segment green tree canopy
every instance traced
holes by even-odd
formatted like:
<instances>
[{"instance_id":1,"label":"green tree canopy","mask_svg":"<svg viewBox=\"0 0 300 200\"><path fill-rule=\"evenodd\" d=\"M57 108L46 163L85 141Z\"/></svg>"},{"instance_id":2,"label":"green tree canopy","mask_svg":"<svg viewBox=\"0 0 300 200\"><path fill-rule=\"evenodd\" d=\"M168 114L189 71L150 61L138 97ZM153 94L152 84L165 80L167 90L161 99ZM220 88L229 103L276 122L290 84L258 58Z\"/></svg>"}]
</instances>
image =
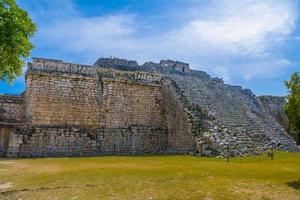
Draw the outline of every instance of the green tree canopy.
<instances>
[{"instance_id":1,"label":"green tree canopy","mask_svg":"<svg viewBox=\"0 0 300 200\"><path fill-rule=\"evenodd\" d=\"M29 17L27 12L23 10L16 4L15 0L0 0L0 80L4 80L10 82L22 73L22 68L24 65L24 59L30 55L30 51L33 47L33 45L30 41L30 37L32 37L36 30L36 26Z\"/></svg>"},{"instance_id":2,"label":"green tree canopy","mask_svg":"<svg viewBox=\"0 0 300 200\"><path fill-rule=\"evenodd\" d=\"M289 91L289 94L287 98L287 102L285 106L285 110L289 118L291 124L291 128L292 132L295 137L298 144L300 144L300 76L298 72L297 72L293 74L292 73L291 80L285 82L285 84Z\"/></svg>"}]
</instances>

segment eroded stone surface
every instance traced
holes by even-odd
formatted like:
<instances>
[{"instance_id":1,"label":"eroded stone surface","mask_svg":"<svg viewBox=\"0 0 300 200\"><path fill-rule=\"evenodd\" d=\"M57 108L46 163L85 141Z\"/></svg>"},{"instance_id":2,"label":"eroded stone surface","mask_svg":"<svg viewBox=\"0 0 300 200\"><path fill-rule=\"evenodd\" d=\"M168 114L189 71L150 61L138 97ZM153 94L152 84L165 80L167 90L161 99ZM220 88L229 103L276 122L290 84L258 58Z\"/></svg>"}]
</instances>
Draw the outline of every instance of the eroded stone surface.
<instances>
[{"instance_id":1,"label":"eroded stone surface","mask_svg":"<svg viewBox=\"0 0 300 200\"><path fill-rule=\"evenodd\" d=\"M284 106L286 102L285 97L273 96L259 96L258 98L262 103L267 113L269 113L278 123L284 127L287 132L291 131L290 130L290 125L288 117L285 112L284 107Z\"/></svg>"}]
</instances>

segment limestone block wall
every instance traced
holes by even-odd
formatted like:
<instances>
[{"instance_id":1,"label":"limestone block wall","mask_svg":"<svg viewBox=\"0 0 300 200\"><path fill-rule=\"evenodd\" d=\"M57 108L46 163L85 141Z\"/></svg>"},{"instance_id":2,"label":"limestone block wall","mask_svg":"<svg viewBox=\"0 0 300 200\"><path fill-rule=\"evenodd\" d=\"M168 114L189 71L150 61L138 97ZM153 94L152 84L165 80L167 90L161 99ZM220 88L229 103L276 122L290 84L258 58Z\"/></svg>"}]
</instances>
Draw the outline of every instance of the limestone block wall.
<instances>
[{"instance_id":1,"label":"limestone block wall","mask_svg":"<svg viewBox=\"0 0 300 200\"><path fill-rule=\"evenodd\" d=\"M43 59L33 58L33 63L29 65L26 75L27 88L25 96L25 127L21 127L12 135L7 149L8 155L17 156L44 156L134 154L172 152L179 153L195 150L195 143L201 144L200 150L206 150L206 155L221 154L227 151L232 155L245 155L264 151L272 145L279 150L298 151L296 143L271 116L253 93L240 87L227 85L220 78L212 78L204 72L190 70L188 64L168 60L157 63L146 63L140 66L135 62L119 59L101 59L95 66L67 63L60 60ZM18 106L7 106L3 104L0 97L0 125L6 119L21 119L17 111L22 109L21 100ZM225 144L229 144L230 149L225 150Z\"/></svg>"},{"instance_id":2,"label":"limestone block wall","mask_svg":"<svg viewBox=\"0 0 300 200\"><path fill-rule=\"evenodd\" d=\"M11 136L6 151L8 157L28 157L98 155L119 155L161 153L172 152L176 153L189 151L193 149L194 139L191 132L191 125L187 123L188 117L185 113L185 108L168 89L161 82L162 76L143 72L129 72L67 63L57 60L35 59L29 66L26 76L26 93L23 100L24 108L25 124L18 127Z\"/></svg>"},{"instance_id":3,"label":"limestone block wall","mask_svg":"<svg viewBox=\"0 0 300 200\"><path fill-rule=\"evenodd\" d=\"M60 156L70 156L93 155L97 155L96 140L95 131L94 131L77 126L30 126L28 127L21 127L17 129L14 135L14 140L12 140L9 146L8 151L8 157L37 157Z\"/></svg>"},{"instance_id":4,"label":"limestone block wall","mask_svg":"<svg viewBox=\"0 0 300 200\"><path fill-rule=\"evenodd\" d=\"M54 75L42 73L28 73L26 79L27 88L26 95L26 115L28 122L32 125L79 125L83 127L90 128L106 127L113 128L126 127L133 124L164 126L161 102L162 98L159 86L136 83L125 81L108 79L104 79L100 82L95 78L91 77L77 76Z\"/></svg>"},{"instance_id":5,"label":"limestone block wall","mask_svg":"<svg viewBox=\"0 0 300 200\"><path fill-rule=\"evenodd\" d=\"M163 104L167 127L168 127L168 146L170 152L184 152L193 151L195 148L195 134L192 132L193 126L191 119L186 106L181 100L180 96L175 89L171 82L166 80L163 85L162 89L163 99Z\"/></svg>"},{"instance_id":6,"label":"limestone block wall","mask_svg":"<svg viewBox=\"0 0 300 200\"><path fill-rule=\"evenodd\" d=\"M153 154L165 153L168 147L168 143L167 130L163 128L159 127L149 126L131 126L126 129L122 128L104 129L99 129L97 136L97 140L101 154L108 155L113 155L146 154Z\"/></svg>"},{"instance_id":7,"label":"limestone block wall","mask_svg":"<svg viewBox=\"0 0 300 200\"><path fill-rule=\"evenodd\" d=\"M23 97L21 96L1 95L0 95L0 123L11 123L22 122L24 119L24 109L23 102L24 104Z\"/></svg>"},{"instance_id":8,"label":"limestone block wall","mask_svg":"<svg viewBox=\"0 0 300 200\"><path fill-rule=\"evenodd\" d=\"M80 127L81 126L29 126L18 128L13 136L15 138L10 141L9 147L7 150L8 157L38 157L61 156L75 156L108 155L126 155L143 154L164 153L167 148L167 130L159 127L147 126L133 126L126 128L117 128L92 130Z\"/></svg>"},{"instance_id":9,"label":"limestone block wall","mask_svg":"<svg viewBox=\"0 0 300 200\"><path fill-rule=\"evenodd\" d=\"M101 119L100 105L102 100L101 97L102 92L97 79L78 75L68 75L70 76L45 73L27 73L26 78L26 84L27 88L26 95L26 115L28 122L32 125L77 125L88 128L95 128L99 127L100 117Z\"/></svg>"},{"instance_id":10,"label":"limestone block wall","mask_svg":"<svg viewBox=\"0 0 300 200\"><path fill-rule=\"evenodd\" d=\"M138 125L157 126L164 127L165 125L162 109L162 102L161 87L157 85L150 85L135 83L130 82L126 81L104 80L103 85L103 107L104 119L103 126L109 128L116 128L127 127L131 125Z\"/></svg>"},{"instance_id":11,"label":"limestone block wall","mask_svg":"<svg viewBox=\"0 0 300 200\"><path fill-rule=\"evenodd\" d=\"M7 118L22 119L23 124L15 126L11 124L14 129L8 140L6 138L2 150L9 157L28 157L98 155L115 155L173 153L185 153L195 149L195 141L193 127L187 105L182 102L181 97L173 87L165 83L165 78L161 75L138 71L123 71L107 68L68 63L58 60L32 58L34 63L30 63L26 75L26 91L23 98L16 96L14 101L10 97L5 97L6 101L0 99L0 106L5 104L5 110L12 110ZM7 103L14 106L6 106Z\"/></svg>"}]
</instances>

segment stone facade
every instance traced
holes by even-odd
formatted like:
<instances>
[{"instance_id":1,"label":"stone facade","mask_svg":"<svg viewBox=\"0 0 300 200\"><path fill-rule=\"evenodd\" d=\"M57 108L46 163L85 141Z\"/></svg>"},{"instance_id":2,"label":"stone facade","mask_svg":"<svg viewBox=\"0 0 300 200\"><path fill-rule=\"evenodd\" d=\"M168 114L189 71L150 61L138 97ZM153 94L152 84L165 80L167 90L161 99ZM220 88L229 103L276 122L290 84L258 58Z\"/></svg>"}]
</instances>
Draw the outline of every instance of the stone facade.
<instances>
[{"instance_id":1,"label":"stone facade","mask_svg":"<svg viewBox=\"0 0 300 200\"><path fill-rule=\"evenodd\" d=\"M7 149L7 156L12 157L37 157L60 156L77 156L100 155L122 155L164 153L167 149L167 130L163 128L150 126L132 126L125 128L101 128L94 130L89 129L78 126L59 126L25 126L17 128L13 136L14 137L10 144L6 144Z\"/></svg>"},{"instance_id":2,"label":"stone facade","mask_svg":"<svg viewBox=\"0 0 300 200\"><path fill-rule=\"evenodd\" d=\"M16 96L4 95L0 95L0 124L9 123L17 123L22 121L24 117L24 103L23 96Z\"/></svg>"},{"instance_id":3,"label":"stone facade","mask_svg":"<svg viewBox=\"0 0 300 200\"><path fill-rule=\"evenodd\" d=\"M41 59L34 58L33 63L29 63L28 69L26 73L26 90L17 106L14 101L9 101L9 106L4 106L6 110L11 107L17 109L22 108L20 124L10 124L15 129L10 129L10 133L1 139L6 145L2 144L5 154L10 157L23 157L97 155L115 155L172 153L194 151L194 138L192 133L185 134L187 116L183 114L185 110L175 98L171 100L177 107L170 107L166 98L172 98L164 85L163 76L156 74L141 72L122 71L110 68L111 63L107 68L65 63L59 60ZM20 117L11 112L11 117L16 120ZM125 60L117 60L118 66ZM182 120L181 124L174 123ZM110 63L115 60L104 61ZM126 68L130 63L126 62ZM172 122L175 118L177 121Z\"/></svg>"},{"instance_id":4,"label":"stone facade","mask_svg":"<svg viewBox=\"0 0 300 200\"><path fill-rule=\"evenodd\" d=\"M174 153L198 153L202 155L212 155L221 154L242 155L262 152L272 145L277 149L293 151L298 151L294 140L286 134L284 130L264 109L262 104L250 90L245 90L239 87L224 84L222 80L217 78L212 78L204 72L191 70L188 64L176 61L167 60L157 63L149 62L139 66L136 61L113 58L101 58L92 66L68 63L58 60L33 58L33 62L29 63L26 75L26 91L20 96L0 95L0 156L17 157L74 156L97 155L124 155Z\"/></svg>"},{"instance_id":5,"label":"stone facade","mask_svg":"<svg viewBox=\"0 0 300 200\"><path fill-rule=\"evenodd\" d=\"M6 156L8 150L10 138L11 138L15 127L23 123L25 111L24 110L24 99L23 95L18 96L4 95L0 95L0 157Z\"/></svg>"},{"instance_id":6,"label":"stone facade","mask_svg":"<svg viewBox=\"0 0 300 200\"><path fill-rule=\"evenodd\" d=\"M285 97L273 96L259 96L258 98L263 105L265 109L265 111L271 115L279 124L283 126L288 133L290 132L290 125L288 117L285 112L284 108L284 104L286 103Z\"/></svg>"}]
</instances>

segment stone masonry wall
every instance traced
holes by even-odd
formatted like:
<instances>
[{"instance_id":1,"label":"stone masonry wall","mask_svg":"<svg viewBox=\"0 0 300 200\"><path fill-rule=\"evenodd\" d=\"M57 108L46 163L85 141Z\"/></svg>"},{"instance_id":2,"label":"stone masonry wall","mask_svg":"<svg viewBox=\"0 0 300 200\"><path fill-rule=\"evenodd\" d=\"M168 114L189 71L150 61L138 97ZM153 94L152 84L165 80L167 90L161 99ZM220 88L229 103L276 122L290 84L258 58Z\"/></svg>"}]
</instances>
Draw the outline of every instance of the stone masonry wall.
<instances>
[{"instance_id":1,"label":"stone masonry wall","mask_svg":"<svg viewBox=\"0 0 300 200\"><path fill-rule=\"evenodd\" d=\"M126 128L102 129L92 130L80 127L81 126L28 126L26 127L19 127L14 134L14 139L10 141L8 152L8 157L42 157L65 156L81 156L104 155L127 155L155 153L164 153L167 146L167 130L159 127L135 126Z\"/></svg>"},{"instance_id":2,"label":"stone masonry wall","mask_svg":"<svg viewBox=\"0 0 300 200\"><path fill-rule=\"evenodd\" d=\"M162 153L176 153L197 152L201 155L230 155L234 156L261 153L272 146L277 149L288 151L299 151L295 142L273 118L264 109L262 104L251 91L240 87L227 85L220 78L212 78L204 72L190 70L188 64L169 60L158 63L147 63L140 65L133 61L113 58L97 60L95 66L67 63L60 60L43 59L33 58L33 63L29 64L26 79L27 88L24 101L20 101L17 106L2 106L0 124L9 118L21 120L24 115L23 125L18 125L15 133L11 134L7 150L2 150L10 156L57 156L90 155L116 155ZM22 109L24 103L25 113L19 115L17 111ZM9 113L5 110L16 110Z\"/></svg>"},{"instance_id":3,"label":"stone masonry wall","mask_svg":"<svg viewBox=\"0 0 300 200\"><path fill-rule=\"evenodd\" d=\"M28 73L26 76L26 83L27 87L26 96L26 114L28 122L32 125L77 125L88 128L95 128L99 127L101 114L100 109L102 90L95 78L87 77L76 75L71 76L61 75L55 75L43 73Z\"/></svg>"},{"instance_id":4,"label":"stone masonry wall","mask_svg":"<svg viewBox=\"0 0 300 200\"><path fill-rule=\"evenodd\" d=\"M126 129L122 128L114 128L102 129L98 130L97 136L97 140L101 154L108 155L126 155L147 154L151 154L155 153L156 154L165 153L168 147L168 138L167 129L159 127L151 126L130 126Z\"/></svg>"},{"instance_id":5,"label":"stone masonry wall","mask_svg":"<svg viewBox=\"0 0 300 200\"><path fill-rule=\"evenodd\" d=\"M76 125L88 128L94 128L104 127L113 128L126 127L133 124L164 126L161 104L162 98L159 86L111 79L102 77L101 81L93 77L87 77L76 75L72 76L60 75L55 75L43 73L28 73L26 77L27 82L26 101L26 114L28 122L32 125Z\"/></svg>"},{"instance_id":6,"label":"stone masonry wall","mask_svg":"<svg viewBox=\"0 0 300 200\"><path fill-rule=\"evenodd\" d=\"M167 79L164 82L162 89L163 99L164 110L166 118L166 121L168 129L168 142L169 152L184 152L193 151L195 148L195 135L192 131L192 124L191 117L188 113L187 108L181 100L180 94L178 94L172 83L173 82Z\"/></svg>"},{"instance_id":7,"label":"stone masonry wall","mask_svg":"<svg viewBox=\"0 0 300 200\"><path fill-rule=\"evenodd\" d=\"M114 128L127 127L133 125L140 125L157 126L164 127L165 125L163 118L162 107L162 101L161 90L160 86L153 86L142 84L132 83L124 81L104 80L103 85L103 103L104 121L103 125L108 128Z\"/></svg>"},{"instance_id":8,"label":"stone masonry wall","mask_svg":"<svg viewBox=\"0 0 300 200\"><path fill-rule=\"evenodd\" d=\"M66 63L56 60L47 60L34 59L34 63L30 64L26 76L25 112L26 124L17 127L9 142L7 150L7 157L75 156L88 155L117 155L163 153L172 151L185 152L193 149L194 139L189 135L184 135L190 127L185 125L186 117L183 107L173 102L176 98L166 92L166 88L162 89L161 76L142 72L128 72ZM178 107L172 108L166 103L170 102ZM174 118L177 121L171 122ZM167 114L165 108L167 106Z\"/></svg>"},{"instance_id":9,"label":"stone masonry wall","mask_svg":"<svg viewBox=\"0 0 300 200\"><path fill-rule=\"evenodd\" d=\"M95 155L96 153L96 149L95 132L84 128L73 126L30 126L28 127L19 127L15 133L14 138L9 145L8 152L8 157L43 157L54 156Z\"/></svg>"},{"instance_id":10,"label":"stone masonry wall","mask_svg":"<svg viewBox=\"0 0 300 200\"><path fill-rule=\"evenodd\" d=\"M24 119L24 113L23 98L24 97L20 96L0 95L0 124L3 123L13 123L22 122Z\"/></svg>"}]
</instances>

